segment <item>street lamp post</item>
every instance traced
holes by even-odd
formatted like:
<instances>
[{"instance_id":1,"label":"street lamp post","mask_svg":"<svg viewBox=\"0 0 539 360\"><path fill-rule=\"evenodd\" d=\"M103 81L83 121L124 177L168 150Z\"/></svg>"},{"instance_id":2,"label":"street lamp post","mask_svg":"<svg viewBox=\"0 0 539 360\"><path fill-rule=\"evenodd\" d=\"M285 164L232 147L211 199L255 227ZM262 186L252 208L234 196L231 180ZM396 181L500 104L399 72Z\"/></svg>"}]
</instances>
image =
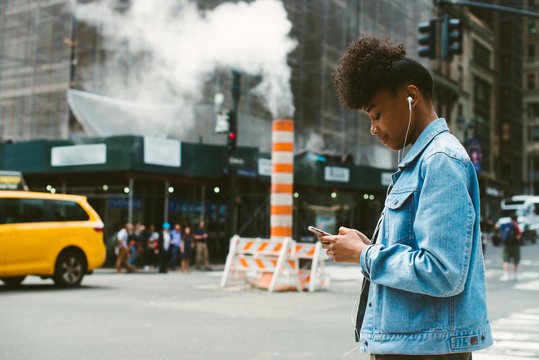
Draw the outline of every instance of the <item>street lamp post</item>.
<instances>
[{"instance_id":1,"label":"street lamp post","mask_svg":"<svg viewBox=\"0 0 539 360\"><path fill-rule=\"evenodd\" d=\"M236 168L230 160L236 156L237 129L238 115L239 101L241 94L241 74L237 71L233 71L232 96L233 94L233 111L230 113L229 122L228 156L229 192L229 198L227 210L227 229L226 234L229 239L236 233L236 214L237 192L236 184L237 172Z\"/></svg>"}]
</instances>

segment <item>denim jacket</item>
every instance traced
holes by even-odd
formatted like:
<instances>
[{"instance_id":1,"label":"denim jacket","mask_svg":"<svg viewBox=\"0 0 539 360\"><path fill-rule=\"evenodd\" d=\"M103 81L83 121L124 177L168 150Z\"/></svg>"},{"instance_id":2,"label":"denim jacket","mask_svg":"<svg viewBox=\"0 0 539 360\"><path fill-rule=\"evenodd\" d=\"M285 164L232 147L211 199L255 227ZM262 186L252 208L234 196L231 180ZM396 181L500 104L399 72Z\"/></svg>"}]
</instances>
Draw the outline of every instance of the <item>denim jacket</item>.
<instances>
[{"instance_id":1,"label":"denim jacket","mask_svg":"<svg viewBox=\"0 0 539 360\"><path fill-rule=\"evenodd\" d=\"M386 199L376 243L365 248L360 258L363 275L371 281L365 315L360 332L360 342L362 351L378 354L442 354L473 351L492 345L492 337L487 315L486 289L484 263L481 247L479 187L474 167L461 143L451 134L444 119L440 118L428 125L415 142L393 176L393 187Z\"/></svg>"}]
</instances>

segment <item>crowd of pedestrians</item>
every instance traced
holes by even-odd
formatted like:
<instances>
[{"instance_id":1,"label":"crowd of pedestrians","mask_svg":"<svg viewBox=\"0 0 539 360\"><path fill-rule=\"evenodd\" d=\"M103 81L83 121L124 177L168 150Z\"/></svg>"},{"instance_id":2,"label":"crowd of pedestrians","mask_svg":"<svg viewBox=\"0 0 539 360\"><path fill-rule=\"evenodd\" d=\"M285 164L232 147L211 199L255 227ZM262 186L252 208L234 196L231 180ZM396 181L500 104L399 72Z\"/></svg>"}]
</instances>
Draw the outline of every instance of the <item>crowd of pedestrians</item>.
<instances>
[{"instance_id":1,"label":"crowd of pedestrians","mask_svg":"<svg viewBox=\"0 0 539 360\"><path fill-rule=\"evenodd\" d=\"M115 235L113 240L116 244L116 271L121 274L123 266L129 272L133 272L139 269L149 270L156 269L160 273L166 273L170 270L174 272L178 266L183 273L189 273L191 261L195 262L198 270L203 265L205 270L210 270L208 249L207 245L208 237L205 227L204 221L199 221L193 232L190 225L177 223L172 227L167 221L158 228L152 224L147 229L145 225L125 223Z\"/></svg>"}]
</instances>

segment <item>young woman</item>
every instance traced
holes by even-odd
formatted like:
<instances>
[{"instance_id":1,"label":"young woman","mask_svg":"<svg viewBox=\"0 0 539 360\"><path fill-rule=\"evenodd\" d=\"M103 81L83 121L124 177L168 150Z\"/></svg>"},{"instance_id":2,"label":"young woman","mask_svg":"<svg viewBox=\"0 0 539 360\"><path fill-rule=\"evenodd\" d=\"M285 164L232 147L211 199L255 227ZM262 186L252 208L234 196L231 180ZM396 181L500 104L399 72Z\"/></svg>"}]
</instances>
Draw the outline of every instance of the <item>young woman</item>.
<instances>
[{"instance_id":1,"label":"young woman","mask_svg":"<svg viewBox=\"0 0 539 360\"><path fill-rule=\"evenodd\" d=\"M338 235L320 237L328 254L338 262L359 263L365 278L356 324L356 340L360 342L362 351L370 352L373 359L470 359L472 351L484 348L493 343L487 315L485 276L481 249L479 188L476 174L467 152L456 138L450 133L445 120L437 115L433 106L433 83L429 72L418 62L405 56L403 44L392 44L389 39L367 35L359 38L348 47L342 56L334 76L338 97L342 104L351 109L364 110L370 118L370 132L378 137L382 143L392 150L403 150L407 145L411 147L393 175L383 211L372 241L359 231L341 227Z\"/></svg>"}]
</instances>

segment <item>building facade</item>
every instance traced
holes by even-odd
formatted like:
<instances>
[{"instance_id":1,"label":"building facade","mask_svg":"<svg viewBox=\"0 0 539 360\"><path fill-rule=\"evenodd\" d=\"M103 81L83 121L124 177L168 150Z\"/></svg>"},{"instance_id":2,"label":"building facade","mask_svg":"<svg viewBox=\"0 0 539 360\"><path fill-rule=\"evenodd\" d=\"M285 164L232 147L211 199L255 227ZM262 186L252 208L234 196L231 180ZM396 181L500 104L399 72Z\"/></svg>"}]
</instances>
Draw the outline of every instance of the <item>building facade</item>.
<instances>
[{"instance_id":1,"label":"building facade","mask_svg":"<svg viewBox=\"0 0 539 360\"><path fill-rule=\"evenodd\" d=\"M298 166L318 168L317 182L297 183L295 238L309 237L302 224L319 220L369 229L382 208L389 174L396 165L396 156L369 133L370 123L364 112L344 110L337 101L331 76L343 51L350 42L365 33L384 34L405 45L409 57L418 58L418 23L443 14L434 0L297 0L282 2L292 26L290 35L298 44L288 58L294 102L295 144ZM73 16L67 0L0 0L0 138L8 147L1 151L11 153L22 142L28 142L35 151L52 151L49 146L34 146L36 141L70 141L70 145L97 143L108 135L89 135L80 119L70 111L66 94L69 88L105 96L111 104L123 101L129 92L107 86L111 75L131 77L130 69L145 61L144 51L137 57L128 57L128 43L110 46L100 27L90 25ZM452 131L467 148L476 166L482 192L483 216L496 217L501 197L520 192L535 170L525 173L527 166L539 169L534 160L524 158L523 139L533 138L534 128L524 126L522 115L522 48L531 54L532 36L522 45L521 34L531 28L522 29L522 18L464 7L443 10L463 20L463 53L450 61L419 59L432 73L435 83L435 106L439 115L446 118ZM212 200L211 215L203 205L209 197L217 198L227 192L228 167L219 162L218 181L212 172L194 174L164 167L146 171L99 169L101 177L89 179L91 167L74 172L62 167L44 169L19 167L26 172L28 186L34 190L72 192L88 195L96 204L110 231L127 216L134 221L156 224L169 217L179 221L213 215L222 228L221 207L228 203ZM178 116L169 139L186 144L198 144L225 153L226 136L215 132L216 116L214 99L217 94L223 94L225 110L233 107L231 70L216 69L204 84L201 99L192 105L193 127L182 126L188 117ZM270 133L272 116L251 91L261 79L243 74L238 117L238 145L245 151L254 151L267 161L271 143ZM264 235L267 229L269 184L257 178L261 167L258 163L244 168L238 179L239 196L236 202L238 214L236 228L250 235ZM343 174L356 174L333 181L322 177L324 167L341 167ZM210 12L227 0L204 0L196 2L200 10ZM534 120L539 101L531 100L533 89L528 89L526 111ZM130 195L143 200L138 210L122 208ZM126 12L134 1L116 0L115 9L119 14ZM201 161L194 152L192 158L186 158L179 167L194 167ZM51 161L51 153L40 154L46 163ZM146 129L160 128L149 121ZM227 240L223 238L220 245L226 248ZM169 98L178 94L172 88ZM213 191L217 187L221 189L221 195Z\"/></svg>"},{"instance_id":2,"label":"building facade","mask_svg":"<svg viewBox=\"0 0 539 360\"><path fill-rule=\"evenodd\" d=\"M526 159L525 174L525 178L527 185L527 194L534 194L539 187L539 117L539 51L538 19L532 18L525 19L525 25L522 30L523 46L523 76L524 114L526 122L524 138ZM539 9L539 4L535 1L528 0L525 4L525 9L536 13Z\"/></svg>"}]
</instances>

